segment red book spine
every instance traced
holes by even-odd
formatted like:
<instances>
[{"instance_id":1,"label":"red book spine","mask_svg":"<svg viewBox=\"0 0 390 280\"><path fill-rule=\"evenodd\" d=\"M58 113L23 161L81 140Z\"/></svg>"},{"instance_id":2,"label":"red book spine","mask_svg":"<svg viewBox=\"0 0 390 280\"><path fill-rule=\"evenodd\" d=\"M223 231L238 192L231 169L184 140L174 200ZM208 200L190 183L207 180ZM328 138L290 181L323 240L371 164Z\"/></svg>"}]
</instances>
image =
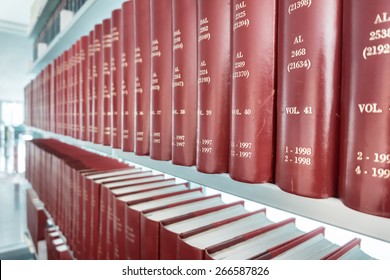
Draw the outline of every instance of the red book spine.
<instances>
[{"instance_id":1,"label":"red book spine","mask_svg":"<svg viewBox=\"0 0 390 280\"><path fill-rule=\"evenodd\" d=\"M159 247L160 255L160 259L168 260L172 260L177 259L177 246L179 238L180 233L176 233L168 230L166 226L172 224L188 219L204 215L224 209L239 204L243 205L243 201L238 201L233 203L216 206L202 210L201 210L177 217L170 219L162 221L160 229L160 249Z\"/></svg>"},{"instance_id":2,"label":"red book spine","mask_svg":"<svg viewBox=\"0 0 390 280\"><path fill-rule=\"evenodd\" d=\"M94 48L92 76L93 82L92 96L93 104L93 139L94 143L99 144L103 144L103 50L102 52L103 44L103 37L102 24L96 24L94 31Z\"/></svg>"},{"instance_id":3,"label":"red book spine","mask_svg":"<svg viewBox=\"0 0 390 280\"><path fill-rule=\"evenodd\" d=\"M88 128L87 133L87 140L91 142L94 142L94 122L95 118L94 117L95 113L94 98L94 63L94 30L91 30L88 37L88 85L87 96L88 94L87 100L89 107L89 113L87 116L87 124Z\"/></svg>"},{"instance_id":4,"label":"red book spine","mask_svg":"<svg viewBox=\"0 0 390 280\"><path fill-rule=\"evenodd\" d=\"M125 248L126 252L126 259L133 260L138 260L141 258L140 251L140 212L137 211L128 207L127 207L125 212L126 228Z\"/></svg>"},{"instance_id":5,"label":"red book spine","mask_svg":"<svg viewBox=\"0 0 390 280\"><path fill-rule=\"evenodd\" d=\"M64 51L63 63L62 84L62 93L63 97L62 112L63 110L62 117L62 134L64 135L68 135L68 129L67 125L68 121L67 122L68 110L68 81L68 73L69 53L70 55L69 50Z\"/></svg>"},{"instance_id":6,"label":"red book spine","mask_svg":"<svg viewBox=\"0 0 390 280\"><path fill-rule=\"evenodd\" d=\"M50 84L50 131L54 133L56 132L56 107L57 103L56 98L57 94L56 93L56 78L57 72L56 74L57 68L58 58L56 58L53 62L51 67ZM27 108L26 105L25 108Z\"/></svg>"},{"instance_id":7,"label":"red book spine","mask_svg":"<svg viewBox=\"0 0 390 280\"><path fill-rule=\"evenodd\" d=\"M234 0L232 4L233 14L232 53L232 106L229 174L233 179L245 182L253 183L268 182L273 180L274 168L274 161L275 135L274 131L275 123L274 110L275 106L276 76L275 62L276 58L276 1Z\"/></svg>"},{"instance_id":8,"label":"red book spine","mask_svg":"<svg viewBox=\"0 0 390 280\"><path fill-rule=\"evenodd\" d=\"M289 242L283 243L285 244L275 246L274 248L270 248L269 250L258 257L253 259L260 260L268 260L276 257L281 254L282 254L295 247L305 242L318 235L324 235L324 231L325 231L324 227L321 227L314 230L304 234L296 238Z\"/></svg>"},{"instance_id":9,"label":"red book spine","mask_svg":"<svg viewBox=\"0 0 390 280\"><path fill-rule=\"evenodd\" d=\"M59 109L59 118L58 133L60 134L64 134L64 116L65 110L64 105L65 99L64 88L65 58L66 52L63 52L60 58L59 69L60 67L59 76L59 87L58 91L59 93L59 103L58 101Z\"/></svg>"},{"instance_id":10,"label":"red book spine","mask_svg":"<svg viewBox=\"0 0 390 280\"><path fill-rule=\"evenodd\" d=\"M124 229L125 221L125 211L127 206L126 202L118 199L114 200L114 207L113 205L114 213L114 220L115 218L114 225L114 259L118 260L122 260L126 259L125 248L125 227Z\"/></svg>"},{"instance_id":11,"label":"red book spine","mask_svg":"<svg viewBox=\"0 0 390 280\"><path fill-rule=\"evenodd\" d=\"M151 49L150 26L150 0L134 0L135 16L135 130L135 138L134 149L136 155L149 155L150 133L150 97L151 75Z\"/></svg>"},{"instance_id":12,"label":"red book spine","mask_svg":"<svg viewBox=\"0 0 390 280\"><path fill-rule=\"evenodd\" d=\"M342 9L341 0L325 0L304 2L300 7L292 0L280 1L279 10L278 87L277 120L276 183L282 190L299 195L316 198L325 198L335 195L337 185L338 165L339 109L341 62L341 23Z\"/></svg>"},{"instance_id":13,"label":"red book spine","mask_svg":"<svg viewBox=\"0 0 390 280\"><path fill-rule=\"evenodd\" d=\"M75 214L76 218L76 222L77 222L75 231L77 250L75 251L75 255L77 259L84 259L84 252L83 231L83 214L85 210L84 207L84 196L83 198L84 192L84 188L83 181L81 173L76 174L80 177L78 178L77 191L77 210Z\"/></svg>"},{"instance_id":14,"label":"red book spine","mask_svg":"<svg viewBox=\"0 0 390 280\"><path fill-rule=\"evenodd\" d=\"M152 75L151 82L151 123L150 158L158 160L170 160L172 151L172 26L172 0L151 0L151 39L152 43L151 62L151 71Z\"/></svg>"},{"instance_id":15,"label":"red book spine","mask_svg":"<svg viewBox=\"0 0 390 280\"><path fill-rule=\"evenodd\" d=\"M66 135L72 137L73 137L74 130L73 125L73 114L74 110L73 105L74 101L73 92L74 94L73 87L74 81L73 70L75 55L75 49L73 44L69 49L69 53L67 69L67 82L68 80L67 87L67 100L66 107L67 105L66 125L67 131Z\"/></svg>"},{"instance_id":16,"label":"red book spine","mask_svg":"<svg viewBox=\"0 0 390 280\"><path fill-rule=\"evenodd\" d=\"M125 32L122 33L123 38L122 57L122 69L121 67L122 75L123 107L122 114L123 112L122 149L123 151L132 152L134 151L134 88L135 82L134 55L134 47L135 49L134 40L134 0L129 0L131 1L124 2L122 6L122 11L121 24L122 28Z\"/></svg>"},{"instance_id":17,"label":"red book spine","mask_svg":"<svg viewBox=\"0 0 390 280\"><path fill-rule=\"evenodd\" d=\"M99 224L98 233L99 233L97 257L98 260L106 259L107 237L107 230L108 232L107 224L108 212L107 205L107 201L109 190L108 188L104 187L100 187L100 199Z\"/></svg>"},{"instance_id":18,"label":"red book spine","mask_svg":"<svg viewBox=\"0 0 390 280\"><path fill-rule=\"evenodd\" d=\"M112 112L111 117L111 146L114 148L121 148L122 144L122 103L123 99L122 86L122 77L121 64L122 56L123 34L121 22L121 9L117 9L112 12L111 23L111 38L112 42L111 55L111 97L112 101L111 104L112 108L111 109Z\"/></svg>"},{"instance_id":19,"label":"red book spine","mask_svg":"<svg viewBox=\"0 0 390 280\"><path fill-rule=\"evenodd\" d=\"M62 55L60 55L60 56L56 58L55 65L55 110L54 115L56 116L54 117L55 123L55 133L60 134L60 124L61 104L61 97L60 93L61 85L61 59Z\"/></svg>"},{"instance_id":20,"label":"red book spine","mask_svg":"<svg viewBox=\"0 0 390 280\"><path fill-rule=\"evenodd\" d=\"M80 91L80 81L79 83L80 75L80 56L81 42L79 39L76 43L75 48L75 58L73 71L74 81L74 102L73 109L74 107L73 122L74 132L73 137L77 139L80 139L81 134L80 133L80 118L82 111L80 107L81 106Z\"/></svg>"},{"instance_id":21,"label":"red book spine","mask_svg":"<svg viewBox=\"0 0 390 280\"><path fill-rule=\"evenodd\" d=\"M87 181L83 188L83 213L82 222L83 224L82 229L83 227L82 239L84 244L84 248L83 259L93 259L97 257L93 255L92 244L91 240L93 232L92 230L94 214L91 201L92 201L92 190L93 186L91 181Z\"/></svg>"},{"instance_id":22,"label":"red book spine","mask_svg":"<svg viewBox=\"0 0 390 280\"><path fill-rule=\"evenodd\" d=\"M344 205L359 211L383 217L390 218L390 106L389 90L390 86L390 18L390 2L385 0L371 1L364 0L356 2L344 1L344 17L345 21L343 35L343 82L341 106L341 151L339 189L339 195Z\"/></svg>"},{"instance_id":23,"label":"red book spine","mask_svg":"<svg viewBox=\"0 0 390 280\"><path fill-rule=\"evenodd\" d=\"M218 0L212 1L202 0L198 0L198 108L197 160L197 170L206 173L222 173L228 171L229 149L230 103L231 75L231 11L230 0Z\"/></svg>"},{"instance_id":24,"label":"red book spine","mask_svg":"<svg viewBox=\"0 0 390 280\"><path fill-rule=\"evenodd\" d=\"M88 36L84 36L81 38L80 55L80 65L79 63L80 70L79 83L81 114L79 119L80 131L80 136L81 140L88 141L88 136L89 126L88 119L89 121L90 108L88 98L89 84L88 79L89 63L88 65L89 60L88 56L89 38Z\"/></svg>"},{"instance_id":25,"label":"red book spine","mask_svg":"<svg viewBox=\"0 0 390 280\"><path fill-rule=\"evenodd\" d=\"M102 46L103 64L102 63L103 71L103 145L111 146L111 116L112 112L111 101L111 52L112 45L111 30L111 19L105 19L102 24L103 36Z\"/></svg>"},{"instance_id":26,"label":"red book spine","mask_svg":"<svg viewBox=\"0 0 390 280\"><path fill-rule=\"evenodd\" d=\"M196 0L172 0L173 47L173 54L172 105L173 106L172 141L173 145L172 150L172 163L180 165L191 166L196 164L196 142L197 118L196 114L197 110L197 16L197 4Z\"/></svg>"},{"instance_id":27,"label":"red book spine","mask_svg":"<svg viewBox=\"0 0 390 280\"><path fill-rule=\"evenodd\" d=\"M101 220L100 218L101 208L100 201L102 194L101 187L99 184L93 183L92 185L90 197L91 202L91 214L92 212L91 221L91 236L90 240L91 244L91 252L92 254L91 259L98 259L98 254L99 236L99 232Z\"/></svg>"},{"instance_id":28,"label":"red book spine","mask_svg":"<svg viewBox=\"0 0 390 280\"><path fill-rule=\"evenodd\" d=\"M51 96L51 80L52 64L49 64L45 69L45 88L46 94L45 92L46 98L46 102L45 107L46 117L45 124L46 122L45 130L50 131L51 127L51 116L50 112Z\"/></svg>"}]
</instances>

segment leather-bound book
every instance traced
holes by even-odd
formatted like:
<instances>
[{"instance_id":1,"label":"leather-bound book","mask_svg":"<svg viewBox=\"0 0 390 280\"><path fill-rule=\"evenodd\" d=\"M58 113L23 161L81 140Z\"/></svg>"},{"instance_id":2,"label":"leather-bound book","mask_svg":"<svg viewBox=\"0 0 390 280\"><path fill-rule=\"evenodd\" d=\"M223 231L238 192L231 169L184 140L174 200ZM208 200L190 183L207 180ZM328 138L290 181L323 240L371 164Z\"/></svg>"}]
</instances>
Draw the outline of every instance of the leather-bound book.
<instances>
[{"instance_id":1,"label":"leather-bound book","mask_svg":"<svg viewBox=\"0 0 390 280\"><path fill-rule=\"evenodd\" d=\"M150 142L150 158L158 160L170 160L172 148L172 0L150 0L151 10L151 40L152 44L151 57L151 103L151 123L150 133L151 137Z\"/></svg>"},{"instance_id":2,"label":"leather-bound book","mask_svg":"<svg viewBox=\"0 0 390 280\"><path fill-rule=\"evenodd\" d=\"M196 141L197 119L197 51L197 0L172 0L173 47L173 54L172 61L173 65L172 92L172 104L173 108L172 127L172 163L187 166L191 166L196 164Z\"/></svg>"},{"instance_id":3,"label":"leather-bound book","mask_svg":"<svg viewBox=\"0 0 390 280\"><path fill-rule=\"evenodd\" d=\"M232 95L230 159L229 164L229 174L233 179L251 183L270 182L274 179L275 119L276 69L275 65L276 57L276 14L277 10L276 1L234 0L232 4L233 15L232 42Z\"/></svg>"},{"instance_id":4,"label":"leather-bound book","mask_svg":"<svg viewBox=\"0 0 390 280\"><path fill-rule=\"evenodd\" d=\"M122 102L123 98L122 89L122 73L121 69L122 51L122 39L123 33L121 23L121 16L122 14L121 9L117 9L112 12L111 23L111 38L112 42L111 55L111 97L112 101L111 104L112 108L111 121L111 146L116 149L121 148L122 144Z\"/></svg>"},{"instance_id":5,"label":"leather-bound book","mask_svg":"<svg viewBox=\"0 0 390 280\"><path fill-rule=\"evenodd\" d=\"M150 22L150 0L134 0L135 22L135 52L134 56L135 70L135 128L134 126L135 136L134 151L136 155L149 155L150 133L150 97L151 75L151 45Z\"/></svg>"},{"instance_id":6,"label":"leather-bound book","mask_svg":"<svg viewBox=\"0 0 390 280\"><path fill-rule=\"evenodd\" d=\"M68 90L67 92L68 84L68 66L69 50L67 50L63 53L62 62L62 68L61 79L62 87L61 91L62 99L61 109L62 113L61 120L61 134L66 135L68 134L67 124L68 106L67 107L68 101Z\"/></svg>"},{"instance_id":7,"label":"leather-bound book","mask_svg":"<svg viewBox=\"0 0 390 280\"><path fill-rule=\"evenodd\" d=\"M82 98L80 98L80 58L81 41L79 38L75 44L74 64L73 67L73 102L74 100L73 107L73 137L77 139L80 139L80 123L82 111L80 105L81 107Z\"/></svg>"},{"instance_id":8,"label":"leather-bound book","mask_svg":"<svg viewBox=\"0 0 390 280\"><path fill-rule=\"evenodd\" d=\"M111 119L112 111L111 82L111 51L112 47L111 26L111 20L112 19L108 18L103 21L102 26L103 34L102 45L102 49L103 65L102 63L103 71L103 145L111 146Z\"/></svg>"},{"instance_id":9,"label":"leather-bound book","mask_svg":"<svg viewBox=\"0 0 390 280\"><path fill-rule=\"evenodd\" d=\"M89 83L88 79L89 63L88 54L89 42L89 38L90 37L86 36L81 37L80 56L80 62L79 66L80 68L79 85L81 106L80 126L80 139L88 142L88 136L89 126L88 119L89 121L90 108L88 100Z\"/></svg>"},{"instance_id":10,"label":"leather-bound book","mask_svg":"<svg viewBox=\"0 0 390 280\"><path fill-rule=\"evenodd\" d=\"M217 0L213 1L205 0L198 0L198 112L197 149L197 160L196 165L198 171L206 173L222 173L228 171L229 156L230 118L231 82L231 0Z\"/></svg>"},{"instance_id":11,"label":"leather-bound book","mask_svg":"<svg viewBox=\"0 0 390 280\"><path fill-rule=\"evenodd\" d=\"M123 104L122 116L123 120L122 139L122 150L128 152L134 152L134 89L135 83L134 52L135 48L134 41L134 0L129 0L131 1L124 2L122 6L122 12L121 23L123 31L122 64L121 72L122 70Z\"/></svg>"},{"instance_id":12,"label":"leather-bound book","mask_svg":"<svg viewBox=\"0 0 390 280\"><path fill-rule=\"evenodd\" d=\"M103 54L102 50L103 46L103 35L102 24L96 24L94 31L94 44L92 73L93 85L92 91L93 113L93 139L94 143L99 144L103 144Z\"/></svg>"},{"instance_id":13,"label":"leather-bound book","mask_svg":"<svg viewBox=\"0 0 390 280\"><path fill-rule=\"evenodd\" d=\"M89 107L89 113L87 116L87 121L88 125L87 136L88 137L87 141L94 142L94 119L95 121L94 113L95 111L94 98L94 30L89 31L88 40L88 44L89 42L88 49L88 81L87 100Z\"/></svg>"},{"instance_id":14,"label":"leather-bound book","mask_svg":"<svg viewBox=\"0 0 390 280\"><path fill-rule=\"evenodd\" d=\"M66 103L65 105L66 109L65 122L65 126L66 130L65 135L72 137L73 130L72 127L73 119L72 121L73 108L72 103L73 105L73 77L72 73L73 71L74 51L73 44L68 50L68 57L66 67L66 74L65 72L66 78ZM42 113L41 116L42 118Z\"/></svg>"},{"instance_id":15,"label":"leather-bound book","mask_svg":"<svg viewBox=\"0 0 390 280\"><path fill-rule=\"evenodd\" d=\"M383 217L390 218L390 78L390 2L382 0L370 1L349 1L344 1L343 60L343 73L341 105L341 124L339 197L345 205L359 211Z\"/></svg>"},{"instance_id":16,"label":"leather-bound book","mask_svg":"<svg viewBox=\"0 0 390 280\"><path fill-rule=\"evenodd\" d=\"M342 15L342 0L335 0L303 1L298 3L292 0L284 0L279 3L278 73L277 121L276 168L275 182L284 191L303 196L315 198L324 198L336 195L338 170L339 138L339 104L341 81L341 49Z\"/></svg>"}]
</instances>

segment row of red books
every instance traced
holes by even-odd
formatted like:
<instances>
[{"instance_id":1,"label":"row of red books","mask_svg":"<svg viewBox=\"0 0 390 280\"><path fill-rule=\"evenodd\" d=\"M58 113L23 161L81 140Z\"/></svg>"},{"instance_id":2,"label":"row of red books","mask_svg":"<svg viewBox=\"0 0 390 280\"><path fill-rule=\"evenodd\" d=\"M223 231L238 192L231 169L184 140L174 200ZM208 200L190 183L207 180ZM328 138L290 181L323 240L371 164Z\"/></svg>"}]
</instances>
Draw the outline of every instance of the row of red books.
<instances>
[{"instance_id":1,"label":"row of red books","mask_svg":"<svg viewBox=\"0 0 390 280\"><path fill-rule=\"evenodd\" d=\"M339 197L348 206L359 211L390 218L390 153L388 76L390 72L390 2L383 0L354 2L337 0L300 1L283 0L276 6L276 1L236 0L134 0L123 3L123 8L112 12L112 17L105 20L53 61L26 88L27 124L76 138L117 148L159 160L172 160L173 164L196 165L198 171L208 173L228 172L233 179L250 183L275 182L283 191L314 198Z\"/></svg>"},{"instance_id":2,"label":"row of red books","mask_svg":"<svg viewBox=\"0 0 390 280\"><path fill-rule=\"evenodd\" d=\"M245 209L243 200L226 204L219 195L204 195L201 188L191 188L189 183L180 183L176 179L163 174L119 162L115 165L113 160L52 139L37 139L29 143L27 151L29 180L50 214L56 226L46 230L46 238L50 258L73 259L146 259L292 259L373 259L360 249L360 239L354 239L342 246L333 243L326 239L322 227L309 232L304 232L298 229L293 218L275 222L267 218L265 209L250 212Z\"/></svg>"}]
</instances>

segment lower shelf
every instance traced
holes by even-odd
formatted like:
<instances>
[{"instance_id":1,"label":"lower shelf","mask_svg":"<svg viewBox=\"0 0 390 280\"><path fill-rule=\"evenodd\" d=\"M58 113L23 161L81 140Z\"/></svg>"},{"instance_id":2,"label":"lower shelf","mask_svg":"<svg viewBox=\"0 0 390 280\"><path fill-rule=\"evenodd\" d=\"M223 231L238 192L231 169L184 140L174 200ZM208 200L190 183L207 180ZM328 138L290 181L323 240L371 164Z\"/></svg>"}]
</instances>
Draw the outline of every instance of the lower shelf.
<instances>
[{"instance_id":1,"label":"lower shelf","mask_svg":"<svg viewBox=\"0 0 390 280\"><path fill-rule=\"evenodd\" d=\"M172 164L170 161L160 161L154 160L147 156L138 156L130 152L124 152L120 150L101 145L83 141L34 128L28 127L27 130L39 137L46 138L55 138L67 143L79 146L89 150L117 158L160 171L185 180L245 199L268 206L334 226L390 243L390 219L375 216L359 212L344 206L340 200L336 198L318 199L305 198L284 192L277 186L273 184L250 184L238 182L231 179L228 174L205 174L197 171L195 167L187 167Z\"/></svg>"}]
</instances>

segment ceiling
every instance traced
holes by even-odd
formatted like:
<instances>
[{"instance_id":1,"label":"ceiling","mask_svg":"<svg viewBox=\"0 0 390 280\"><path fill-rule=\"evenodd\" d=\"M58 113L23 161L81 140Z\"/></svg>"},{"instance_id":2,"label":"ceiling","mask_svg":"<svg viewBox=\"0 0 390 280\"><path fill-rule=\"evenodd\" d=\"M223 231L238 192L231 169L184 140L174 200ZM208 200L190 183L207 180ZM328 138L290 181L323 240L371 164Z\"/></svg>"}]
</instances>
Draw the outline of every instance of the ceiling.
<instances>
[{"instance_id":1,"label":"ceiling","mask_svg":"<svg viewBox=\"0 0 390 280\"><path fill-rule=\"evenodd\" d=\"M30 22L30 10L34 0L0 0L0 87L0 102L4 101L19 102L23 100L24 93L23 89L29 80L28 67L29 62L32 58L31 40L28 39L27 35L28 26Z\"/></svg>"},{"instance_id":2,"label":"ceiling","mask_svg":"<svg viewBox=\"0 0 390 280\"><path fill-rule=\"evenodd\" d=\"M30 22L30 10L34 0L0 0L0 21L4 21L25 25L27 26Z\"/></svg>"}]
</instances>

